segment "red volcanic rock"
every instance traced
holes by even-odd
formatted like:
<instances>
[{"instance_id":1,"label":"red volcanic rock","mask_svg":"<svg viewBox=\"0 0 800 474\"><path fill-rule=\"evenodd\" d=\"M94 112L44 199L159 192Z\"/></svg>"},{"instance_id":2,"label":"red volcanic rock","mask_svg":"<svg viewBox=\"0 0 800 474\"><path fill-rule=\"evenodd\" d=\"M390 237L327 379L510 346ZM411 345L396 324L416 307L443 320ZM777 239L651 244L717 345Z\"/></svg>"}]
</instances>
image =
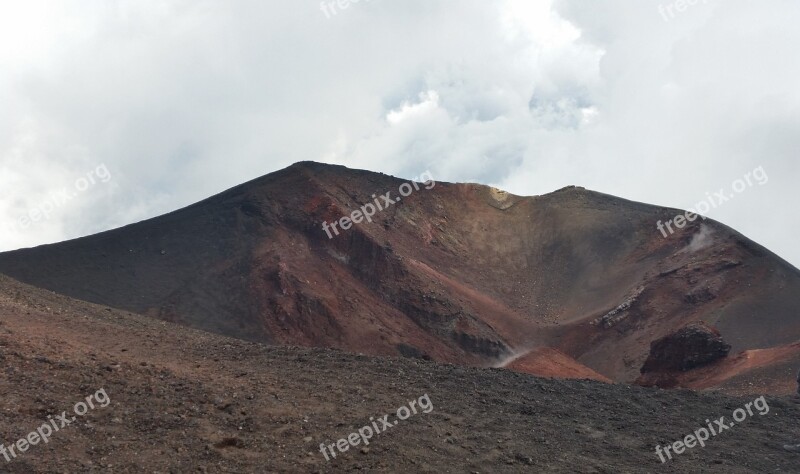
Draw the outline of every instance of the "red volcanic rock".
<instances>
[{"instance_id":1,"label":"red volcanic rock","mask_svg":"<svg viewBox=\"0 0 800 474\"><path fill-rule=\"evenodd\" d=\"M507 363L504 367L519 372L526 373L542 377L570 379L590 379L608 383L612 383L610 379L581 364L557 349L544 347L535 349Z\"/></svg>"},{"instance_id":2,"label":"red volcanic rock","mask_svg":"<svg viewBox=\"0 0 800 474\"><path fill-rule=\"evenodd\" d=\"M726 343L717 330L702 323L694 323L651 343L650 354L641 369L642 373L670 371L685 371L706 365L726 357L731 349L731 345Z\"/></svg>"},{"instance_id":3,"label":"red volcanic rock","mask_svg":"<svg viewBox=\"0 0 800 474\"><path fill-rule=\"evenodd\" d=\"M650 351L651 334L672 334L688 321L706 320L722 330L738 352L782 347L800 340L800 271L734 230L712 220L696 220L665 239L655 225L684 211L642 204L573 186L540 196L518 196L479 184L417 183L413 193L329 238L322 224L341 220L387 193L395 200L406 180L340 166L303 162L245 183L178 211L99 234L51 245L0 253L0 272L23 282L75 298L228 336L279 346L325 347L372 355L398 356L485 367L496 366L531 347L548 347L565 356L523 359L527 369L561 377L584 376L586 369L616 382L634 381ZM700 352L673 353L668 367L705 362L703 338L691 338ZM773 369L783 388L794 385L795 370L760 366L762 375ZM725 383L724 373L709 374L705 382ZM699 234L708 245L691 245Z\"/></svg>"}]
</instances>

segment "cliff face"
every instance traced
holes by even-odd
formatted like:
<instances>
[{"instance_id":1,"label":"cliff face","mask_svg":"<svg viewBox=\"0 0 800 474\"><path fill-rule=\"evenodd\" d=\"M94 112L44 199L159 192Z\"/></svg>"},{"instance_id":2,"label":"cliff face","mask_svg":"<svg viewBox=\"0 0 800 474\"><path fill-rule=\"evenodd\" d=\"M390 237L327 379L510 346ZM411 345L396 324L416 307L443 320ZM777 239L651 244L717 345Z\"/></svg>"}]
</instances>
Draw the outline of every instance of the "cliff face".
<instances>
[{"instance_id":1,"label":"cliff face","mask_svg":"<svg viewBox=\"0 0 800 474\"><path fill-rule=\"evenodd\" d=\"M701 319L721 330L734 352L782 346L800 340L800 320L794 310L800 302L800 272L771 253L720 223L699 219L665 239L655 226L680 212L633 202L572 186L543 196L521 197L476 184L412 183L399 192L405 181L381 174L307 162L259 178L171 214L96 235L58 244L0 254L0 271L27 283L75 297L238 338L275 344L328 347L375 355L401 355L471 365L494 366L523 357L529 369L554 365L534 360L549 347L573 361L563 366L582 367L615 381L634 381L648 356L651 342ZM368 204L378 207L367 222ZM336 232L322 225L337 222Z\"/></svg>"}]
</instances>

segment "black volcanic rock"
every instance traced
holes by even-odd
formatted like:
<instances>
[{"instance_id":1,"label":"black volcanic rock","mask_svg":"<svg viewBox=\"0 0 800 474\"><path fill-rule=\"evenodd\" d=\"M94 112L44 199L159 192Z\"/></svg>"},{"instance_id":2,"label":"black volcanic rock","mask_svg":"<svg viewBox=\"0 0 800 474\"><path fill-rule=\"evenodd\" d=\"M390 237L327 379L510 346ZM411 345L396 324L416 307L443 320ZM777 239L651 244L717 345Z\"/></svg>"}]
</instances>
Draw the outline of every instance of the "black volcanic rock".
<instances>
[{"instance_id":1,"label":"black volcanic rock","mask_svg":"<svg viewBox=\"0 0 800 474\"><path fill-rule=\"evenodd\" d=\"M641 373L646 373L666 371L685 371L712 363L727 356L731 349L731 345L725 342L717 330L702 323L694 323L651 343L650 354L641 369Z\"/></svg>"}]
</instances>

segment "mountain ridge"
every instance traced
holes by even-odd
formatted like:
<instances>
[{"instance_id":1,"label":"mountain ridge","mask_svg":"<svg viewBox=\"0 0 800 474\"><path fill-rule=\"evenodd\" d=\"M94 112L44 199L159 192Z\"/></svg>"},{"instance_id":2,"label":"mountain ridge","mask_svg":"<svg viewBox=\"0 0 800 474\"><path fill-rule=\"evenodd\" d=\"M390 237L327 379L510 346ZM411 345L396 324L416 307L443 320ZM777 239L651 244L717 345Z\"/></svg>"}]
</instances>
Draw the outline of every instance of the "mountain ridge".
<instances>
[{"instance_id":1,"label":"mountain ridge","mask_svg":"<svg viewBox=\"0 0 800 474\"><path fill-rule=\"evenodd\" d=\"M34 285L81 299L252 341L335 348L375 355L402 355L488 367L527 352L573 358L571 373L595 373L615 381L634 382L649 350L649 342L699 320L715 325L733 345L732 358L743 351L782 346L800 340L800 322L794 311L800 291L800 271L765 248L717 221L699 219L665 239L655 228L656 221L682 213L675 209L644 204L573 186L536 196L518 196L481 185L438 182L428 190L424 185L374 215L372 223L361 222L329 239L321 224L344 218L387 191L398 198L397 189L406 180L368 171L311 162L300 162L158 217L70 241L0 254L0 272ZM758 306L766 315L761 326L753 312ZM525 363L528 368L547 365L544 360ZM691 245L701 238L706 245Z\"/></svg>"}]
</instances>

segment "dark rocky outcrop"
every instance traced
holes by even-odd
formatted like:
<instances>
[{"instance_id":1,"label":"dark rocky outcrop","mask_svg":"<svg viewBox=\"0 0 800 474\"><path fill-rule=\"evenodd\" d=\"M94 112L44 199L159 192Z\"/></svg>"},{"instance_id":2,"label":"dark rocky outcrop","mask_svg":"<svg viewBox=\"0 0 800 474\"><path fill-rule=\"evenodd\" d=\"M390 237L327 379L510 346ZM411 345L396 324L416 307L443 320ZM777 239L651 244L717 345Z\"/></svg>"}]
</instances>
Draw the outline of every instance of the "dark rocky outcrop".
<instances>
[{"instance_id":1,"label":"dark rocky outcrop","mask_svg":"<svg viewBox=\"0 0 800 474\"><path fill-rule=\"evenodd\" d=\"M732 346L725 342L718 331L702 322L698 322L689 325L671 334L652 342L649 356L641 369L641 373L673 371L685 371L712 363L727 356Z\"/></svg>"}]
</instances>

